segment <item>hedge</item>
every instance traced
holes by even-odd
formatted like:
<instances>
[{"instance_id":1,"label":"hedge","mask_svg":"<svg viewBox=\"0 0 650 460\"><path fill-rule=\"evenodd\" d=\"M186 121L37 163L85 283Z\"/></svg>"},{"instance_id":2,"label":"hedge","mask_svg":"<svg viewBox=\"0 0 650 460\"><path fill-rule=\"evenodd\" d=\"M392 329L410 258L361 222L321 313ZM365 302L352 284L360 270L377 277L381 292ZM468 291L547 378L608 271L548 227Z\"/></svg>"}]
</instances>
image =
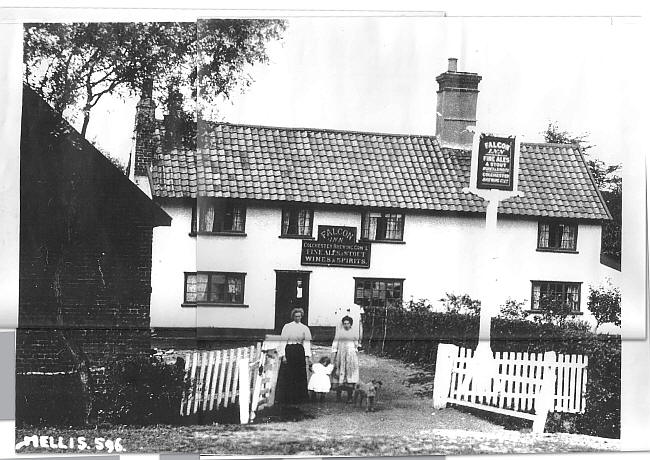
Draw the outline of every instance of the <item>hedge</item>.
<instances>
[{"instance_id":1,"label":"hedge","mask_svg":"<svg viewBox=\"0 0 650 460\"><path fill-rule=\"evenodd\" d=\"M15 382L16 388L15 408L16 412L15 417L17 426L71 426L78 427L84 425L84 406L80 401L80 396L82 389L79 375L75 373L67 374L36 374L32 375L17 374Z\"/></svg>"},{"instance_id":2,"label":"hedge","mask_svg":"<svg viewBox=\"0 0 650 460\"><path fill-rule=\"evenodd\" d=\"M180 357L175 363L170 364L155 356L125 359L111 363L107 368L104 389L96 398L97 418L101 422L135 425L172 424L180 422L180 406L184 391L189 387L189 382L185 375L184 362Z\"/></svg>"},{"instance_id":3,"label":"hedge","mask_svg":"<svg viewBox=\"0 0 650 460\"><path fill-rule=\"evenodd\" d=\"M550 351L567 354L584 354L589 359L586 395L586 410L584 414L558 414L548 420L547 431L564 431L604 437L620 438L621 339L619 335L596 334L589 331L583 323L569 321L561 326L524 320L511 320L497 317L492 319L491 334L493 351L504 351L539 353ZM478 342L479 316L475 314L445 313L434 312L424 308L407 309L402 307L378 308L366 308L363 316L364 332L364 345L367 351L427 366L435 366L438 343L452 343L461 347L475 348Z\"/></svg>"}]
</instances>

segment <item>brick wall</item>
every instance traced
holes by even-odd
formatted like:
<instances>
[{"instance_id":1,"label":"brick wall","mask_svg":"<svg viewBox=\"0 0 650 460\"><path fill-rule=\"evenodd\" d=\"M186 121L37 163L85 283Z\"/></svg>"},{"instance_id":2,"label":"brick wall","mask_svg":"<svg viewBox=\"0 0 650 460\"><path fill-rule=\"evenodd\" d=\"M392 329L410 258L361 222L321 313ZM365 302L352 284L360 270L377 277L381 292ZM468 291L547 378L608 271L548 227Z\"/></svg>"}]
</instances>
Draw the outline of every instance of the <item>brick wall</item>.
<instances>
[{"instance_id":1,"label":"brick wall","mask_svg":"<svg viewBox=\"0 0 650 460\"><path fill-rule=\"evenodd\" d=\"M76 240L61 243L47 242L37 247L26 242L21 247L19 328L58 327L62 323L66 327L113 328L149 328L149 315L151 264L151 227L133 226L123 221L116 222L114 228L98 228L96 234L89 234ZM60 297L57 303L57 289Z\"/></svg>"},{"instance_id":2,"label":"brick wall","mask_svg":"<svg viewBox=\"0 0 650 460\"><path fill-rule=\"evenodd\" d=\"M149 352L150 345L148 340L150 316L149 308L151 283L151 227L129 225L128 221L115 221L111 228L99 227L97 234L56 247L34 247L24 240L21 249L20 300L16 369L18 373L39 370L57 371L72 364L57 329L64 329L94 364L99 366L110 359Z\"/></svg>"}]
</instances>

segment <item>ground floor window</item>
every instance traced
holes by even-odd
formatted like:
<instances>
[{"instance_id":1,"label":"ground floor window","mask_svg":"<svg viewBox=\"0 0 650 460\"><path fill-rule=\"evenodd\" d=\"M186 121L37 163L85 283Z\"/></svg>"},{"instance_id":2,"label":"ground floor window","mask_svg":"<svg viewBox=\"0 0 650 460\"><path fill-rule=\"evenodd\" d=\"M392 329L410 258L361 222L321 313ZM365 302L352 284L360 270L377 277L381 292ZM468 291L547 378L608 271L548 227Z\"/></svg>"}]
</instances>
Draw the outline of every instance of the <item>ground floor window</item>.
<instances>
[{"instance_id":1,"label":"ground floor window","mask_svg":"<svg viewBox=\"0 0 650 460\"><path fill-rule=\"evenodd\" d=\"M215 272L198 272L196 273L185 273L185 292L184 301L188 304L206 303L210 304L243 304L245 273Z\"/></svg>"},{"instance_id":2,"label":"ground floor window","mask_svg":"<svg viewBox=\"0 0 650 460\"><path fill-rule=\"evenodd\" d=\"M362 307L384 307L401 303L403 294L403 279L390 279L368 278L355 278L355 291L354 302Z\"/></svg>"},{"instance_id":3,"label":"ground floor window","mask_svg":"<svg viewBox=\"0 0 650 460\"><path fill-rule=\"evenodd\" d=\"M570 312L580 312L580 292L581 284L573 282L543 281L532 281L532 293L531 310L536 311L548 311L549 309L558 310L566 310Z\"/></svg>"}]
</instances>

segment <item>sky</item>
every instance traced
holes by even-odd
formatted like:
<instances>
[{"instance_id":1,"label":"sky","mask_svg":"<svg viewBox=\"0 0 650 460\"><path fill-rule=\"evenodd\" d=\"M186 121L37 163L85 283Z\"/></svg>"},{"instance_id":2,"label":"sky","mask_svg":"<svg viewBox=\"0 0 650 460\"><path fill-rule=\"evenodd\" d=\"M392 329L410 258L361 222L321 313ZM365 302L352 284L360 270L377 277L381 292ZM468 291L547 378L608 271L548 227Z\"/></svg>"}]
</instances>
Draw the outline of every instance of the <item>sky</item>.
<instances>
[{"instance_id":1,"label":"sky","mask_svg":"<svg viewBox=\"0 0 650 460\"><path fill-rule=\"evenodd\" d=\"M256 65L249 69L254 83L243 92L236 91L217 108L220 120L235 123L435 135L436 76L445 71L448 57L458 58L458 70L478 73L482 76L477 113L478 123L487 131L519 135L526 141L542 141L542 132L551 121L573 134L588 134L592 155L609 163L623 163L630 146L626 143L628 132L637 128L642 109L634 82L640 71L637 45L641 26L633 19L590 18L444 18L440 17L290 18L283 40L268 45L269 63ZM130 150L136 99L111 98L100 103L92 116L87 136L126 164Z\"/></svg>"}]
</instances>

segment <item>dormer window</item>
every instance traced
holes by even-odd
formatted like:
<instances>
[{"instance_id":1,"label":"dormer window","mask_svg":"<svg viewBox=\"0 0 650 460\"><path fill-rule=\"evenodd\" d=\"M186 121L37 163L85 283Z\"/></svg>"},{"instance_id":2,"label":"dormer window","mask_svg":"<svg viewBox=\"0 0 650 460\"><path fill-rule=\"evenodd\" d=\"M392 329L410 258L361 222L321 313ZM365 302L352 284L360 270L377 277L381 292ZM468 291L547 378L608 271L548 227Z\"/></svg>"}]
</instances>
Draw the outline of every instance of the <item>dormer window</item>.
<instances>
[{"instance_id":1,"label":"dormer window","mask_svg":"<svg viewBox=\"0 0 650 460\"><path fill-rule=\"evenodd\" d=\"M378 242L385 241L403 241L404 221L404 214L388 212L381 212L367 211L362 216L362 239L368 241L374 241Z\"/></svg>"},{"instance_id":2,"label":"dormer window","mask_svg":"<svg viewBox=\"0 0 650 460\"><path fill-rule=\"evenodd\" d=\"M576 252L577 244L577 224L562 222L540 222L538 229L538 250L545 251L570 252Z\"/></svg>"},{"instance_id":3,"label":"dormer window","mask_svg":"<svg viewBox=\"0 0 650 460\"><path fill-rule=\"evenodd\" d=\"M295 206L284 207L282 213L281 236L286 237L308 238L312 236L313 220L313 211L307 207Z\"/></svg>"},{"instance_id":4,"label":"dormer window","mask_svg":"<svg viewBox=\"0 0 650 460\"><path fill-rule=\"evenodd\" d=\"M245 230L246 209L243 203L235 200L206 197L199 197L196 201L196 205L193 209L192 222L192 233L204 233L227 234L243 234Z\"/></svg>"}]
</instances>

